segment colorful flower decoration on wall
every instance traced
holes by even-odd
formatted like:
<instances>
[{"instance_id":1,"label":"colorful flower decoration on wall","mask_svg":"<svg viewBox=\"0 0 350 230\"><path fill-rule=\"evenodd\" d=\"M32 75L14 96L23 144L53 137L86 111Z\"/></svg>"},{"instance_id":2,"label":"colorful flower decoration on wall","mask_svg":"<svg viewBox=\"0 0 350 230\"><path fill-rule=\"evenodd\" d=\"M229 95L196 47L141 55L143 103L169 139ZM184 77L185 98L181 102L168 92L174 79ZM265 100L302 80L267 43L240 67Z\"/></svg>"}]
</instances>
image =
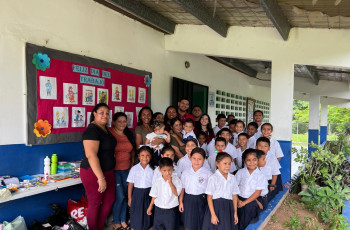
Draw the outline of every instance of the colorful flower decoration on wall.
<instances>
[{"instance_id":1,"label":"colorful flower decoration on wall","mask_svg":"<svg viewBox=\"0 0 350 230\"><path fill-rule=\"evenodd\" d=\"M44 54L40 52L33 54L32 64L33 63L36 67L36 68L41 70L44 71L49 68L50 68L50 59L47 54Z\"/></svg>"},{"instance_id":2,"label":"colorful flower decoration on wall","mask_svg":"<svg viewBox=\"0 0 350 230\"><path fill-rule=\"evenodd\" d=\"M38 120L34 125L34 131L33 129L34 135L35 133L37 137L41 137L41 136L45 138L45 137L51 133L51 127L52 127L47 120L43 121L44 120Z\"/></svg>"},{"instance_id":3,"label":"colorful flower decoration on wall","mask_svg":"<svg viewBox=\"0 0 350 230\"><path fill-rule=\"evenodd\" d=\"M150 79L149 75L146 75L144 79L144 83L145 83L147 87L150 87L151 83L151 77Z\"/></svg>"}]
</instances>

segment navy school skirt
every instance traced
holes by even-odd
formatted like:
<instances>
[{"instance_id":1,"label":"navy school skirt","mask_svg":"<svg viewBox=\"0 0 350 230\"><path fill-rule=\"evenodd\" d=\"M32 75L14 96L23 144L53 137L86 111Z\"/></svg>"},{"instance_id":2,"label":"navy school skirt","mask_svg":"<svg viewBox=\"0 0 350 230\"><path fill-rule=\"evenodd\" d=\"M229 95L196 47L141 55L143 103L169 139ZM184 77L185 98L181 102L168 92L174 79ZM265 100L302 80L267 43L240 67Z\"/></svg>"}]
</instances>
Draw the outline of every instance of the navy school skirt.
<instances>
[{"instance_id":1,"label":"navy school skirt","mask_svg":"<svg viewBox=\"0 0 350 230\"><path fill-rule=\"evenodd\" d=\"M205 212L207 208L207 198L206 194L194 195L189 194L185 193L184 196L183 200L184 206L184 210L182 214L183 223L185 228L189 230L197 230L202 229L203 221Z\"/></svg>"},{"instance_id":2,"label":"navy school skirt","mask_svg":"<svg viewBox=\"0 0 350 230\"><path fill-rule=\"evenodd\" d=\"M133 191L131 204L130 211L130 226L135 230L148 230L152 225L152 216L147 215L147 210L151 201L151 197L149 196L150 190L152 188L136 188L134 187Z\"/></svg>"},{"instance_id":3,"label":"navy school skirt","mask_svg":"<svg viewBox=\"0 0 350 230\"><path fill-rule=\"evenodd\" d=\"M206 209L206 212L205 212L202 230L238 230L238 225L235 225L234 220L234 211L233 204L232 200L225 199L221 198L217 199L213 199L214 210L216 215L219 220L219 221L218 225L213 225L211 222L211 214L208 206ZM196 230L194 229L188 229L191 230Z\"/></svg>"},{"instance_id":4,"label":"navy school skirt","mask_svg":"<svg viewBox=\"0 0 350 230\"><path fill-rule=\"evenodd\" d=\"M260 208L260 211L263 211L266 210L269 200L268 199L268 195L264 195L266 196L261 197L263 196L259 196L257 200L262 204L263 208L262 210Z\"/></svg>"},{"instance_id":5,"label":"navy school skirt","mask_svg":"<svg viewBox=\"0 0 350 230\"><path fill-rule=\"evenodd\" d=\"M259 215L260 209L257 202L255 200L253 201L241 208L238 208L239 230L243 230L250 224L257 222L259 219ZM239 196L239 200L244 201L247 199Z\"/></svg>"}]
</instances>

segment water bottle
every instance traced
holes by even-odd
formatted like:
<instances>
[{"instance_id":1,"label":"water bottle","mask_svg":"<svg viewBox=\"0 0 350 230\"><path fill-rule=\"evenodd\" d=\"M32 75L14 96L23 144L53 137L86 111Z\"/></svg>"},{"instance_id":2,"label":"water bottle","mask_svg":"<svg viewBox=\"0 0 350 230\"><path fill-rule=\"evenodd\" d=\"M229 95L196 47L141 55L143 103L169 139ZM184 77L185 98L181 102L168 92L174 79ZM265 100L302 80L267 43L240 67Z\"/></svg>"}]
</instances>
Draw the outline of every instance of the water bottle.
<instances>
[{"instance_id":1,"label":"water bottle","mask_svg":"<svg viewBox=\"0 0 350 230\"><path fill-rule=\"evenodd\" d=\"M47 180L49 179L50 171L50 159L47 155L44 160L44 180L48 181Z\"/></svg>"},{"instance_id":2,"label":"water bottle","mask_svg":"<svg viewBox=\"0 0 350 230\"><path fill-rule=\"evenodd\" d=\"M51 175L53 175L57 173L57 160L58 162L57 155L55 154L53 154L51 158Z\"/></svg>"}]
</instances>

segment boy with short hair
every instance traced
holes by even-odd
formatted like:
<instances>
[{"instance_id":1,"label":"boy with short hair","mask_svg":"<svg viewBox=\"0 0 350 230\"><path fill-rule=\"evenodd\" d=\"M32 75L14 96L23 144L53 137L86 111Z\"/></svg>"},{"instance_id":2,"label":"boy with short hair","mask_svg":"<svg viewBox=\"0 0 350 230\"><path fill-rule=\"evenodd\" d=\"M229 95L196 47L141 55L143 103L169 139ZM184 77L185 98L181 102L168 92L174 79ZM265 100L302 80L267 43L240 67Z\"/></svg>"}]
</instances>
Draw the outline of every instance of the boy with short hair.
<instances>
[{"instance_id":1,"label":"boy with short hair","mask_svg":"<svg viewBox=\"0 0 350 230\"><path fill-rule=\"evenodd\" d=\"M260 168L260 169L265 176L268 181L269 185L268 201L269 201L278 193L277 186L277 176L281 174L279 169L281 168L279 163L275 155L271 153L270 152L270 141L268 138L264 137L259 137L256 143L256 148L259 150L263 151L266 155L266 164L265 166Z\"/></svg>"},{"instance_id":2,"label":"boy with short hair","mask_svg":"<svg viewBox=\"0 0 350 230\"><path fill-rule=\"evenodd\" d=\"M247 146L249 148L255 148L256 143L256 139L255 135L257 132L258 126L256 122L250 122L247 127L247 133L249 137L249 140Z\"/></svg>"},{"instance_id":3,"label":"boy with short hair","mask_svg":"<svg viewBox=\"0 0 350 230\"><path fill-rule=\"evenodd\" d=\"M203 149L205 151L206 155L206 157L208 157L207 148L207 144L206 142L207 138L207 134L205 132L201 131L197 134L197 138L199 145L199 147Z\"/></svg>"},{"instance_id":4,"label":"boy with short hair","mask_svg":"<svg viewBox=\"0 0 350 230\"><path fill-rule=\"evenodd\" d=\"M186 140L195 139L196 139L196 136L193 130L194 130L194 123L192 119L186 119L183 124L183 131L182 129L183 138L182 142L185 143L188 141Z\"/></svg>"},{"instance_id":5,"label":"boy with short hair","mask_svg":"<svg viewBox=\"0 0 350 230\"><path fill-rule=\"evenodd\" d=\"M153 224L155 230L162 229L171 230L175 230L177 225L176 221L177 219L177 209L179 204L178 197L182 189L181 180L175 175L173 175L173 161L169 158L165 157L159 160L159 166L162 176L162 177L157 178L153 184L149 195L153 198L152 199L148 209L147 210L147 214L150 215L152 214L153 203L155 205L154 216L154 226Z\"/></svg>"},{"instance_id":6,"label":"boy with short hair","mask_svg":"<svg viewBox=\"0 0 350 230\"><path fill-rule=\"evenodd\" d=\"M256 122L258 126L257 131L255 135L256 140L257 139L262 136L261 129L261 125L262 127L263 122L262 122L264 118L263 112L260 110L255 110L253 114L253 120Z\"/></svg>"},{"instance_id":7,"label":"boy with short hair","mask_svg":"<svg viewBox=\"0 0 350 230\"><path fill-rule=\"evenodd\" d=\"M244 133L240 133L238 136L238 146L239 146L236 150L236 154L237 158L236 159L236 163L237 169L245 168L244 167L242 159L242 155L243 153L247 148L248 139L248 134Z\"/></svg>"},{"instance_id":8,"label":"boy with short hair","mask_svg":"<svg viewBox=\"0 0 350 230\"><path fill-rule=\"evenodd\" d=\"M227 128L227 126L225 126L226 122L226 116L223 114L218 114L216 120L218 124L213 129L215 136L222 128L226 127L224 128Z\"/></svg>"},{"instance_id":9,"label":"boy with short hair","mask_svg":"<svg viewBox=\"0 0 350 230\"><path fill-rule=\"evenodd\" d=\"M170 146L172 145L166 145L162 150L161 154L161 158L167 157L173 160L174 165L173 163L174 168L173 175L177 175L180 178L181 175L174 161L175 154L175 150ZM162 175L160 169L158 165L154 170L153 179L152 178L152 183L153 185L154 181Z\"/></svg>"}]
</instances>

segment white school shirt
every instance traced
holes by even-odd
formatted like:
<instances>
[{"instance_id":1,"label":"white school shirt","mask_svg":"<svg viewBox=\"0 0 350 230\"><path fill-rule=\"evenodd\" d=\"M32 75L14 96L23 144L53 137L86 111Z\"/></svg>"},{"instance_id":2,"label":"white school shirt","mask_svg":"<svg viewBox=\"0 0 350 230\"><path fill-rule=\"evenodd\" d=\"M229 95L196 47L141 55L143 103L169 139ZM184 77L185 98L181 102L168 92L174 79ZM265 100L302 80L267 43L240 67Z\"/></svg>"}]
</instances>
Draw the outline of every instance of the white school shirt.
<instances>
[{"instance_id":1,"label":"white school shirt","mask_svg":"<svg viewBox=\"0 0 350 230\"><path fill-rule=\"evenodd\" d=\"M153 184L149 195L156 198L154 204L158 207L164 209L170 209L175 207L179 205L178 198L179 197L174 195L168 182L163 179L163 177L158 177L155 181L155 183ZM175 175L172 175L172 182L174 185L176 189L178 195L180 195L182 188L181 180Z\"/></svg>"},{"instance_id":2,"label":"white school shirt","mask_svg":"<svg viewBox=\"0 0 350 230\"><path fill-rule=\"evenodd\" d=\"M202 148L205 152L206 154L206 157L208 157L207 147L207 143L203 143L203 145L198 147Z\"/></svg>"},{"instance_id":3,"label":"white school shirt","mask_svg":"<svg viewBox=\"0 0 350 230\"><path fill-rule=\"evenodd\" d=\"M159 169L159 166L157 166L154 170L154 172L152 182L152 186L153 184L158 177L162 177L162 175ZM174 163L173 167L174 165L173 175L177 175L179 178L178 173L178 168Z\"/></svg>"},{"instance_id":4,"label":"white school shirt","mask_svg":"<svg viewBox=\"0 0 350 230\"><path fill-rule=\"evenodd\" d=\"M187 194L196 195L204 194L207 187L209 177L212 175L211 171L203 167L202 167L195 172L192 167L191 168L184 171L181 178L182 186Z\"/></svg>"},{"instance_id":5,"label":"white school shirt","mask_svg":"<svg viewBox=\"0 0 350 230\"><path fill-rule=\"evenodd\" d=\"M244 168L239 170L235 176L238 184L239 190L240 191L239 195L244 198L248 198L257 190L264 190L265 186L267 186L266 179L262 172L257 168L250 174L247 168Z\"/></svg>"},{"instance_id":6,"label":"white school shirt","mask_svg":"<svg viewBox=\"0 0 350 230\"><path fill-rule=\"evenodd\" d=\"M241 147L237 149L236 148L236 153L237 159L236 157L237 165L237 169L240 169L244 167L244 163L242 166L243 161L242 160L242 155L244 151L242 151Z\"/></svg>"},{"instance_id":7,"label":"white school shirt","mask_svg":"<svg viewBox=\"0 0 350 230\"><path fill-rule=\"evenodd\" d=\"M258 127L257 131L254 135L256 139L259 139L257 138L262 137L261 126L265 123L262 122L260 126Z\"/></svg>"},{"instance_id":8,"label":"white school shirt","mask_svg":"<svg viewBox=\"0 0 350 230\"><path fill-rule=\"evenodd\" d=\"M284 157L284 155L280 146L279 142L276 140L271 138L270 141L270 149L271 153L273 153L276 157L277 158Z\"/></svg>"},{"instance_id":9,"label":"white school shirt","mask_svg":"<svg viewBox=\"0 0 350 230\"><path fill-rule=\"evenodd\" d=\"M254 134L253 136L249 138L249 140L247 144L247 148L251 148L255 149L256 144L256 140L257 140Z\"/></svg>"},{"instance_id":10,"label":"white school shirt","mask_svg":"<svg viewBox=\"0 0 350 230\"><path fill-rule=\"evenodd\" d=\"M236 133L237 132L233 133L234 138L233 143L234 146L237 146L238 144L238 135L244 132Z\"/></svg>"},{"instance_id":11,"label":"white school shirt","mask_svg":"<svg viewBox=\"0 0 350 230\"><path fill-rule=\"evenodd\" d=\"M160 134L162 135L155 134L153 131L152 133L148 133L146 136L146 140L147 138L150 142L150 143L152 142L154 138L158 138L165 139L167 138L167 135L165 134ZM161 149L165 146L163 144L159 144L158 147L154 145L153 147L151 144L149 144L147 145L151 147L152 148Z\"/></svg>"},{"instance_id":12,"label":"white school shirt","mask_svg":"<svg viewBox=\"0 0 350 230\"><path fill-rule=\"evenodd\" d=\"M266 156L266 164L264 167L260 167L260 171L263 173L267 180L271 180L273 175L277 175L281 174L279 168L280 170L280 165L277 159L272 153L268 152Z\"/></svg>"},{"instance_id":13,"label":"white school shirt","mask_svg":"<svg viewBox=\"0 0 350 230\"><path fill-rule=\"evenodd\" d=\"M214 138L208 143L207 148L207 153L210 158L210 155L214 153L215 151L215 140Z\"/></svg>"},{"instance_id":14,"label":"white school shirt","mask_svg":"<svg viewBox=\"0 0 350 230\"><path fill-rule=\"evenodd\" d=\"M215 173L216 169L216 159L217 153L213 154L211 154L207 160L210 167L211 172L214 173ZM233 160L235 158L230 154L232 158L230 171L228 172L232 173L237 170L237 168Z\"/></svg>"},{"instance_id":15,"label":"white school shirt","mask_svg":"<svg viewBox=\"0 0 350 230\"><path fill-rule=\"evenodd\" d=\"M193 130L189 133L188 132L187 134L185 130L182 130L183 139L187 138L187 137L191 136L195 139L197 139L195 134Z\"/></svg>"},{"instance_id":16,"label":"white school shirt","mask_svg":"<svg viewBox=\"0 0 350 230\"><path fill-rule=\"evenodd\" d=\"M209 177L208 184L205 193L208 195L213 195L212 199L217 199L221 198L225 199L232 200L232 195L236 195L240 193L238 186L235 176L231 174L228 174L227 179L223 176L219 170L216 170L216 171L213 175Z\"/></svg>"},{"instance_id":17,"label":"white school shirt","mask_svg":"<svg viewBox=\"0 0 350 230\"><path fill-rule=\"evenodd\" d=\"M265 182L264 189L262 190L260 196L264 196L268 194L269 191L268 186L268 181L265 176L264 174Z\"/></svg>"},{"instance_id":18,"label":"white school shirt","mask_svg":"<svg viewBox=\"0 0 350 230\"><path fill-rule=\"evenodd\" d=\"M181 174L187 169L192 168L192 164L188 155L187 153L186 155L179 160L177 164L178 168L178 177L181 178ZM210 170L210 167L206 159L204 162L204 163L203 167L208 168L206 169Z\"/></svg>"},{"instance_id":19,"label":"white school shirt","mask_svg":"<svg viewBox=\"0 0 350 230\"><path fill-rule=\"evenodd\" d=\"M229 128L229 127L225 125L226 126L224 126L221 128L220 128L217 126L216 125L213 129L213 131L216 136L217 132L218 132L223 128Z\"/></svg>"},{"instance_id":20,"label":"white school shirt","mask_svg":"<svg viewBox=\"0 0 350 230\"><path fill-rule=\"evenodd\" d=\"M147 166L145 169L141 166L141 163L138 163L138 164L132 167L128 175L127 180L128 183L134 183L134 187L139 188L148 188L152 187L152 182L154 170L148 165Z\"/></svg>"}]
</instances>

